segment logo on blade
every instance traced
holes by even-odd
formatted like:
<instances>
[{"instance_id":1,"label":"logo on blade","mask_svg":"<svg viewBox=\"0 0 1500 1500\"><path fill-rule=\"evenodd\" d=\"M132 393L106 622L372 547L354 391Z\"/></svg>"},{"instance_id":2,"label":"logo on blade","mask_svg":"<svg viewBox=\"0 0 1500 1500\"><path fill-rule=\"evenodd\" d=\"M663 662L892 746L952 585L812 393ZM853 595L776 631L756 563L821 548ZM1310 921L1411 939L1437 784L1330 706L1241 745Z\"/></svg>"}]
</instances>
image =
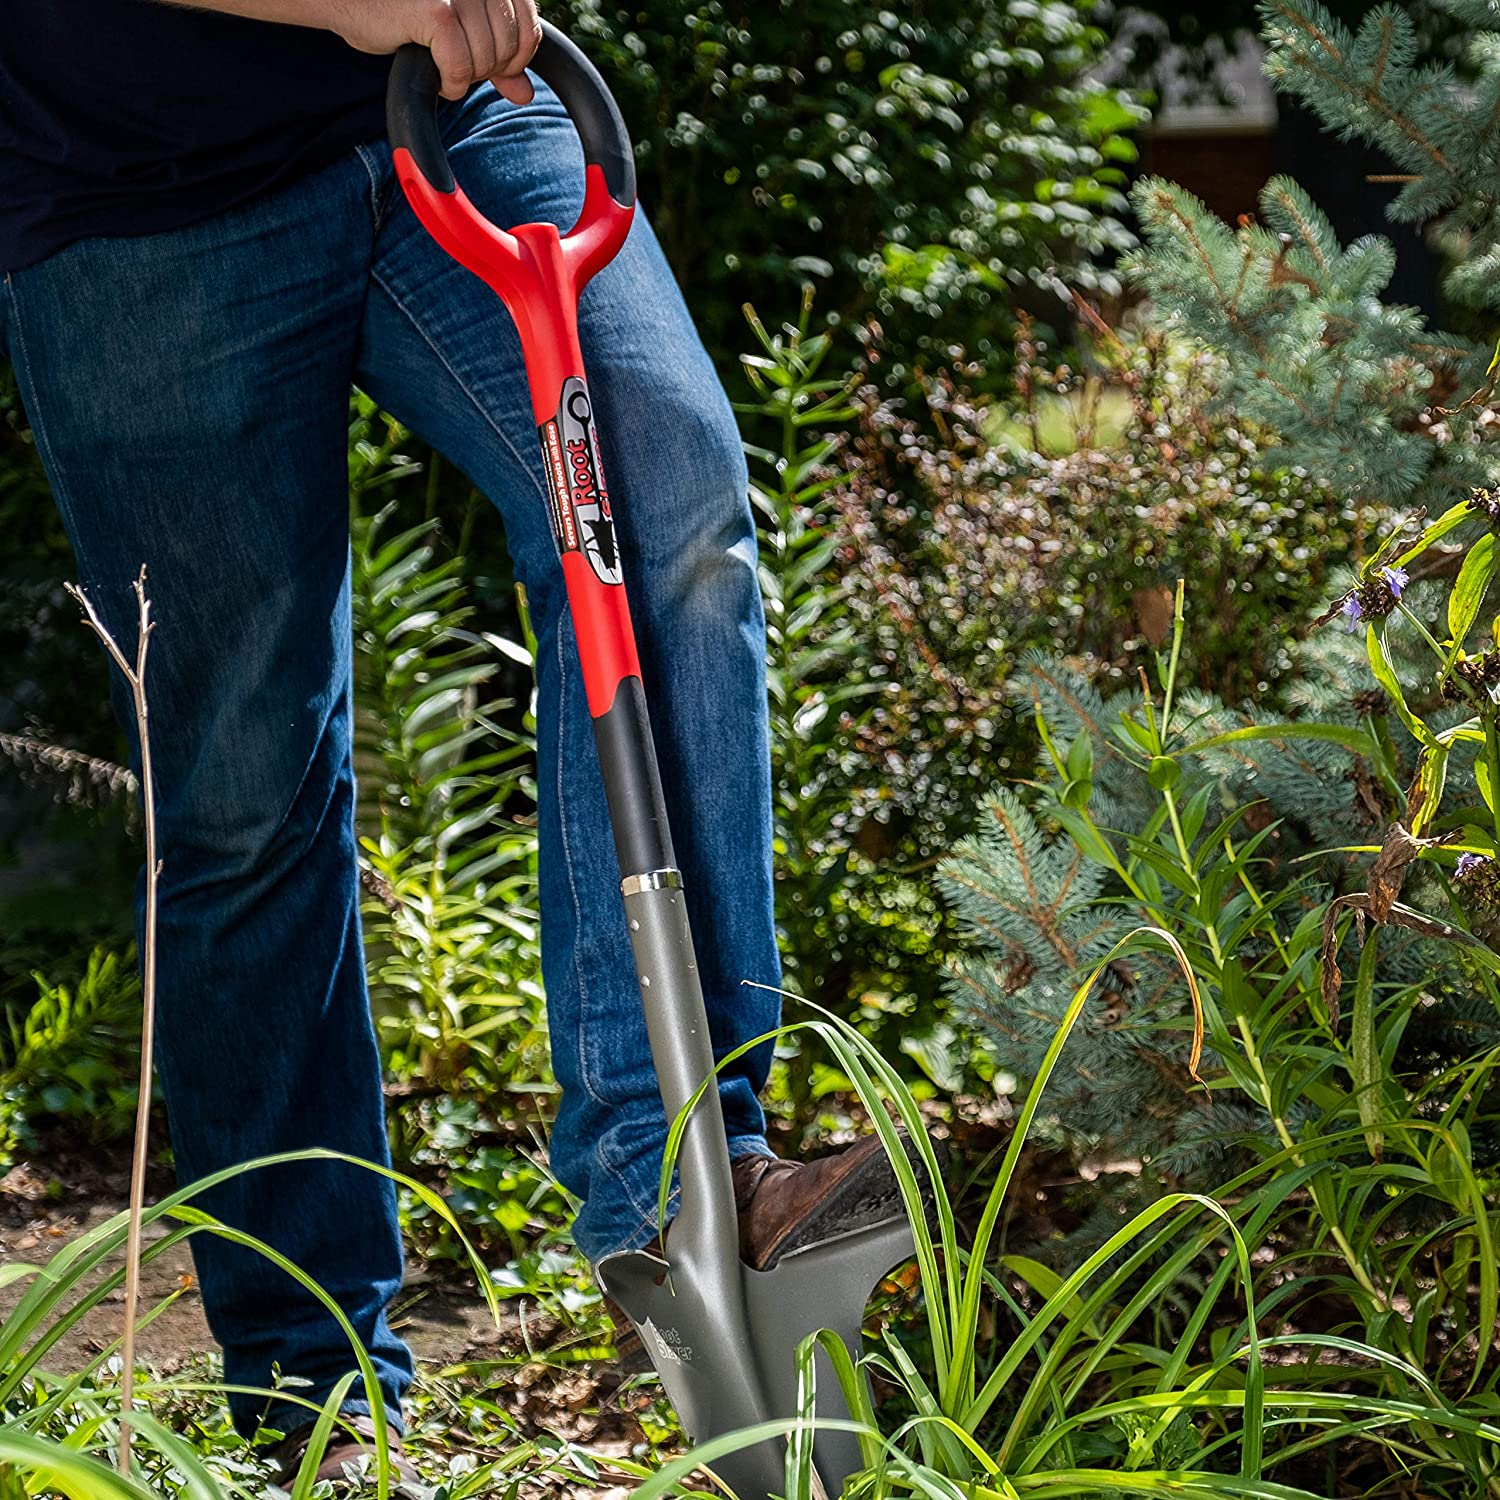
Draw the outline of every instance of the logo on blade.
<instances>
[{"instance_id":1,"label":"logo on blade","mask_svg":"<svg viewBox=\"0 0 1500 1500\"><path fill-rule=\"evenodd\" d=\"M609 497L604 481L588 390L581 378L569 377L564 384L558 413L539 428L547 474L554 533L561 551L582 550L596 575L606 584L621 584L623 576Z\"/></svg>"},{"instance_id":2,"label":"logo on blade","mask_svg":"<svg viewBox=\"0 0 1500 1500\"><path fill-rule=\"evenodd\" d=\"M693 1347L686 1343L675 1327L661 1328L648 1319L641 1325L642 1331L655 1347L657 1363L684 1364L693 1362Z\"/></svg>"}]
</instances>

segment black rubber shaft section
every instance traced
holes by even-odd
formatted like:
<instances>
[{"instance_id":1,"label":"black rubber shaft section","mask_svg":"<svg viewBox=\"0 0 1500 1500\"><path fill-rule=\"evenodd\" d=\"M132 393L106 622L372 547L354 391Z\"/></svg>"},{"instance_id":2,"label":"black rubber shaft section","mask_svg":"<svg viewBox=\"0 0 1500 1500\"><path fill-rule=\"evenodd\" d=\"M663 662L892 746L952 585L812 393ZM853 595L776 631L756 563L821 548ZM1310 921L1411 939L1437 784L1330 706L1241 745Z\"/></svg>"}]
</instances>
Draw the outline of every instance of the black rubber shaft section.
<instances>
[{"instance_id":1,"label":"black rubber shaft section","mask_svg":"<svg viewBox=\"0 0 1500 1500\"><path fill-rule=\"evenodd\" d=\"M623 876L676 868L665 804L643 686L638 676L622 678L610 709L592 721L620 869Z\"/></svg>"},{"instance_id":2,"label":"black rubber shaft section","mask_svg":"<svg viewBox=\"0 0 1500 1500\"><path fill-rule=\"evenodd\" d=\"M572 119L582 144L586 164L599 166L611 197L624 207L634 204L636 196L635 166L629 136L617 104L597 70L573 42L548 21L541 22L543 39L529 67L552 88ZM453 192L455 184L437 122L441 78L428 48L409 43L396 52L387 86L387 126L392 148L405 148L429 183L440 192Z\"/></svg>"}]
</instances>

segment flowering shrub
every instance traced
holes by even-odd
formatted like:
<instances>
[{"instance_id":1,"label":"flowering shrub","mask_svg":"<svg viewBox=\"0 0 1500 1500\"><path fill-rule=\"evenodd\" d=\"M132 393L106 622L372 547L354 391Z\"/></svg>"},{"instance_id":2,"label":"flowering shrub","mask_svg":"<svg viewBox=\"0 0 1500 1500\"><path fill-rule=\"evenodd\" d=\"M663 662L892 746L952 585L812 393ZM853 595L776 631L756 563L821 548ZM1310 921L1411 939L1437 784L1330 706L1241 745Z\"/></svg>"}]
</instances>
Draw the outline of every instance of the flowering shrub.
<instances>
[{"instance_id":1,"label":"flowering shrub","mask_svg":"<svg viewBox=\"0 0 1500 1500\"><path fill-rule=\"evenodd\" d=\"M1346 620L1351 633L1357 632L1362 622L1386 618L1395 608L1411 578L1403 568L1384 567L1358 588L1350 592L1341 603L1339 610Z\"/></svg>"},{"instance_id":2,"label":"flowering shrub","mask_svg":"<svg viewBox=\"0 0 1500 1500\"><path fill-rule=\"evenodd\" d=\"M1397 722L1414 743L1418 761L1402 817L1387 834L1388 848L1394 838L1398 853L1387 858L1381 876L1397 895L1405 878L1423 865L1438 877L1433 890L1448 892L1449 917L1461 929L1473 925L1490 929L1500 911L1492 896L1500 826L1500 626L1500 614L1485 615L1485 602L1499 565L1500 505L1492 492L1481 489L1429 522L1420 513L1410 525L1394 527L1336 607L1354 630L1362 630L1370 668ZM1407 589L1418 572L1444 578L1446 598L1425 596L1426 608ZM1393 636L1399 631L1422 664L1406 674L1396 671ZM1385 909L1396 896L1382 894L1378 905Z\"/></svg>"}]
</instances>

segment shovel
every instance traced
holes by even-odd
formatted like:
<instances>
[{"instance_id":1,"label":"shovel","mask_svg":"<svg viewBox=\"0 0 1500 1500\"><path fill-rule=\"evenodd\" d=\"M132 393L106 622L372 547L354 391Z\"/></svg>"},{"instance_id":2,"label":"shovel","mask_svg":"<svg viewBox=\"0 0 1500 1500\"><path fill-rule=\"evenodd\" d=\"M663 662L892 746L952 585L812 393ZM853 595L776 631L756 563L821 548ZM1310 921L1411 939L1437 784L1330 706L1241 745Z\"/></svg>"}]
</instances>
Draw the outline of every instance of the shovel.
<instances>
[{"instance_id":1,"label":"shovel","mask_svg":"<svg viewBox=\"0 0 1500 1500\"><path fill-rule=\"evenodd\" d=\"M550 85L574 122L583 146L586 177L582 211L569 232L538 222L502 229L483 218L453 178L436 120L440 75L427 49L409 44L395 56L386 99L397 178L422 225L451 257L481 278L503 300L520 334L546 474L550 518L561 559L619 864L624 907L665 1114L672 1121L702 1092L683 1132L679 1159L680 1207L662 1251L613 1254L593 1268L603 1288L633 1322L691 1441L700 1443L773 1421L789 1436L802 1411L796 1351L808 1334L830 1328L857 1358L864 1310L877 1280L914 1253L908 1222L899 1216L787 1255L766 1272L742 1263L724 1122L712 1076L715 1066L682 885L673 851L578 334L578 294L624 245L637 196L632 149L619 109L597 71L572 42L546 22L531 69ZM713 1470L743 1500L769 1500L786 1492L786 1435L750 1444L717 1459ZM820 1427L812 1444L817 1480L827 1496L839 1496L846 1477L864 1467L854 1434ZM832 1365L820 1347L814 1362L817 1418L849 1420Z\"/></svg>"}]
</instances>

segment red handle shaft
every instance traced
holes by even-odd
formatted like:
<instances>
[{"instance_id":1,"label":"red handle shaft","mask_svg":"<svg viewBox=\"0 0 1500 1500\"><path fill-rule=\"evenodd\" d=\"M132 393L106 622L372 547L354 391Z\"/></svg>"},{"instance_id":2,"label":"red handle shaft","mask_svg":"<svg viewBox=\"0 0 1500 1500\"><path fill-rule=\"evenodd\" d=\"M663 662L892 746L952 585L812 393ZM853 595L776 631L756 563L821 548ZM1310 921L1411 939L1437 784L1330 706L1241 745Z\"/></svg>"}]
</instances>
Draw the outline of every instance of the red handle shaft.
<instances>
[{"instance_id":1,"label":"red handle shaft","mask_svg":"<svg viewBox=\"0 0 1500 1500\"><path fill-rule=\"evenodd\" d=\"M577 327L577 300L584 284L613 257L629 230L634 205L622 206L611 197L601 169L589 166L584 206L576 226L564 237L554 224L532 223L503 231L485 219L457 185L446 191L433 187L404 147L393 153L399 180L421 223L446 252L486 282L504 302L518 329L547 474L549 515L561 557L591 716L608 713L623 678L641 675L623 579L613 513L601 461Z\"/></svg>"}]
</instances>

